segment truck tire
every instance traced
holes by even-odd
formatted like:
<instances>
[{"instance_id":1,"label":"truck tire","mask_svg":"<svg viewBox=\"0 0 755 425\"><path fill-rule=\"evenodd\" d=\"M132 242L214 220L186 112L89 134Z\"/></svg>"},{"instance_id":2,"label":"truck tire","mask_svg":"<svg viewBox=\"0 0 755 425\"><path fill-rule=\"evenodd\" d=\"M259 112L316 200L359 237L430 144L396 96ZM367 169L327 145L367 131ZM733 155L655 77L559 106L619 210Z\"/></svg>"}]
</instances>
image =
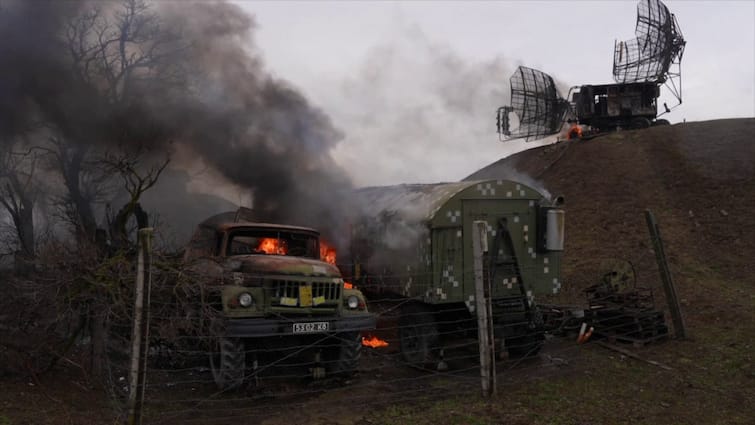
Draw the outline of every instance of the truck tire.
<instances>
[{"instance_id":1,"label":"truck tire","mask_svg":"<svg viewBox=\"0 0 755 425\"><path fill-rule=\"evenodd\" d=\"M630 127L633 129L642 129L649 128L651 125L650 121L646 118L642 117L638 117L633 119L632 119L630 123Z\"/></svg>"},{"instance_id":2,"label":"truck tire","mask_svg":"<svg viewBox=\"0 0 755 425\"><path fill-rule=\"evenodd\" d=\"M348 332L336 335L339 342L338 352L337 357L331 368L331 373L345 377L350 377L357 371L362 351L362 345L361 334L358 332Z\"/></svg>"},{"instance_id":3,"label":"truck tire","mask_svg":"<svg viewBox=\"0 0 755 425\"><path fill-rule=\"evenodd\" d=\"M528 358L536 356L542 347L544 339L544 319L541 311L538 307L533 307L531 313L531 323L528 325L515 327L513 335L507 336L505 340L506 347L510 358Z\"/></svg>"},{"instance_id":4,"label":"truck tire","mask_svg":"<svg viewBox=\"0 0 755 425\"><path fill-rule=\"evenodd\" d=\"M655 126L670 125L670 123L668 120L664 119L658 119L654 121L652 125Z\"/></svg>"},{"instance_id":5,"label":"truck tire","mask_svg":"<svg viewBox=\"0 0 755 425\"><path fill-rule=\"evenodd\" d=\"M506 338L506 347L510 358L517 359L533 357L537 355L542 347L544 338L541 331L529 330L525 330L519 335Z\"/></svg>"},{"instance_id":6,"label":"truck tire","mask_svg":"<svg viewBox=\"0 0 755 425\"><path fill-rule=\"evenodd\" d=\"M418 304L408 304L402 309L399 321L399 335L402 359L409 365L416 367L422 367L431 362L433 354L433 349L437 347L438 343L438 332L433 313L426 308Z\"/></svg>"},{"instance_id":7,"label":"truck tire","mask_svg":"<svg viewBox=\"0 0 755 425\"><path fill-rule=\"evenodd\" d=\"M210 367L215 383L220 390L230 390L241 386L244 380L245 374L246 355L243 341L239 338L231 338L223 336L224 331L224 327L219 321L211 324L211 331L212 335L210 351L209 355L210 359Z\"/></svg>"}]
</instances>

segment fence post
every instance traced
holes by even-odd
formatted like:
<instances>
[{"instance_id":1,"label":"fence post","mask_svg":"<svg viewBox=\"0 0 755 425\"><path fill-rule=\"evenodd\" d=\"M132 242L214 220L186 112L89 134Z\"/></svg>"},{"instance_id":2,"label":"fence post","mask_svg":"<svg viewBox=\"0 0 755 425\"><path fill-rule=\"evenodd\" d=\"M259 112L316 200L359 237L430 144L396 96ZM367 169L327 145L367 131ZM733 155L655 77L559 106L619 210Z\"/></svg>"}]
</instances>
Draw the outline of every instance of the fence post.
<instances>
[{"instance_id":1,"label":"fence post","mask_svg":"<svg viewBox=\"0 0 755 425\"><path fill-rule=\"evenodd\" d=\"M657 261L667 301L672 318L676 337L681 339L686 337L686 327L681 313L681 309L670 270L668 265L664 247L659 228L654 216L650 210L646 210L645 215Z\"/></svg>"},{"instance_id":2,"label":"fence post","mask_svg":"<svg viewBox=\"0 0 755 425\"><path fill-rule=\"evenodd\" d=\"M129 393L128 406L129 410L128 425L142 425L142 407L144 399L144 388L146 381L146 358L148 343L148 327L144 319L144 312L145 298L149 300L149 295L151 280L151 246L152 228L144 228L138 230L138 246L137 269L135 288L134 313L131 340L132 344L129 383Z\"/></svg>"},{"instance_id":3,"label":"fence post","mask_svg":"<svg viewBox=\"0 0 755 425\"><path fill-rule=\"evenodd\" d=\"M487 251L487 223L483 221L474 221L472 231L475 286L475 296L478 327L481 384L483 396L487 397L495 392L495 382L493 344L491 333L492 328L490 312L491 310L489 293L486 296L485 283L483 273L483 253Z\"/></svg>"}]
</instances>

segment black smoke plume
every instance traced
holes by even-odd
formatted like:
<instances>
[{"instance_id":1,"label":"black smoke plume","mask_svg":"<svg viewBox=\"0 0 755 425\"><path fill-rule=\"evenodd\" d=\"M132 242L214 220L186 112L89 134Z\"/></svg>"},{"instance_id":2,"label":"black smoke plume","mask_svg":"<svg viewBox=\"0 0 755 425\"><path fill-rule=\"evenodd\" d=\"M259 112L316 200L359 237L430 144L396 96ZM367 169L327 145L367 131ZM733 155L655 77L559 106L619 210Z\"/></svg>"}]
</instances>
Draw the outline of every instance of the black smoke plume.
<instances>
[{"instance_id":1,"label":"black smoke plume","mask_svg":"<svg viewBox=\"0 0 755 425\"><path fill-rule=\"evenodd\" d=\"M178 145L196 161L212 168L230 182L250 191L257 220L314 226L336 240L344 212L349 210L344 197L352 186L344 170L332 159L331 151L343 137L325 114L307 101L294 87L268 74L252 43L255 20L237 6L224 2L172 2L145 4L141 0L106 2L67 1L57 2L0 0L0 138L5 142L40 124L77 146L89 146L99 149L140 149L155 157L172 152ZM134 44L124 46L125 55L146 56L150 64L133 68L119 79L110 78L112 61L105 55L88 63L72 47L97 43L98 37L113 37L116 55L119 33L99 30L117 23L129 6L138 8L137 18L132 22ZM76 27L97 21L83 38Z\"/></svg>"}]
</instances>

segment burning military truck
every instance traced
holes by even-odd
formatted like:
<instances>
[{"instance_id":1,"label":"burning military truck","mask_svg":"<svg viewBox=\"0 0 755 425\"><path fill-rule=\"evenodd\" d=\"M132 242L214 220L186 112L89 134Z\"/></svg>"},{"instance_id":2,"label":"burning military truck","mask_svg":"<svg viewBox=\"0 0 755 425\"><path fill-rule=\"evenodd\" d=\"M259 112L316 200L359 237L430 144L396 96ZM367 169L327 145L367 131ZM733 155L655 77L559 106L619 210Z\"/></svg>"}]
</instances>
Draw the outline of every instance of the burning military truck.
<instances>
[{"instance_id":1,"label":"burning military truck","mask_svg":"<svg viewBox=\"0 0 755 425\"><path fill-rule=\"evenodd\" d=\"M402 358L411 365L426 365L436 361L452 340L477 337L472 243L473 221L480 220L487 222L488 251L483 258L485 281L490 284L496 342L505 346L510 356L519 357L537 353L543 341L542 318L535 302L535 295L557 293L561 286L560 267L564 236L564 212L560 207L563 198L551 199L549 193L518 182L505 180L490 180L434 184L414 184L360 189L356 195L365 207L363 219L353 226L352 256L355 282L367 293L397 300L400 309L399 336Z\"/></svg>"},{"instance_id":2,"label":"burning military truck","mask_svg":"<svg viewBox=\"0 0 755 425\"><path fill-rule=\"evenodd\" d=\"M278 362L286 358L296 358L314 365L309 369L316 378L327 374L350 375L357 369L362 347L361 331L375 328L376 317L368 312L365 299L361 292L346 285L335 263L334 252L322 243L318 231L309 228L275 224L257 223L239 220L238 214L224 213L207 219L199 225L183 258L208 294L207 299L214 314L210 323L211 344L210 365L215 382L220 389L228 389L240 386L246 378L254 377L267 362Z\"/></svg>"}]
</instances>

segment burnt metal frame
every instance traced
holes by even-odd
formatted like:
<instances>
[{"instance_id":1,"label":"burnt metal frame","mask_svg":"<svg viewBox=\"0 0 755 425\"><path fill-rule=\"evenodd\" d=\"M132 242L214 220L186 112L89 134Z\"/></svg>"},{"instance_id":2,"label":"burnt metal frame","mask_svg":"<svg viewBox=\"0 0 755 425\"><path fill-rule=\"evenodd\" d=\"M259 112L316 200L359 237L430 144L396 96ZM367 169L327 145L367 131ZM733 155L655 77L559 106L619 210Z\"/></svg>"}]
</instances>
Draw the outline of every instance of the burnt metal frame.
<instances>
[{"instance_id":1,"label":"burnt metal frame","mask_svg":"<svg viewBox=\"0 0 755 425\"><path fill-rule=\"evenodd\" d=\"M637 5L636 38L631 40L615 42L613 70L614 80L618 83L647 82L654 82L665 85L678 101L674 108L682 103L681 68L681 61L686 43L681 32L677 19L660 0L641 0ZM671 111L665 104L665 113Z\"/></svg>"},{"instance_id":2,"label":"burnt metal frame","mask_svg":"<svg viewBox=\"0 0 755 425\"><path fill-rule=\"evenodd\" d=\"M636 38L628 41L615 42L613 70L614 79L618 85L637 83L651 83L657 86L665 85L678 102L670 108L664 103L664 112L660 114L653 113L655 119L682 104L681 61L686 43L676 18L660 0L640 0L637 7ZM573 118L578 121L579 117L574 105L570 103L575 86L571 88L566 99L561 98L556 89L552 77L540 71L520 66L510 78L511 92L511 105L500 107L497 114L499 141L523 138L528 141L558 133L563 123L569 118L568 123ZM508 115L513 112L519 119L519 126L512 132ZM617 124L621 123L614 119Z\"/></svg>"},{"instance_id":3,"label":"burnt metal frame","mask_svg":"<svg viewBox=\"0 0 755 425\"><path fill-rule=\"evenodd\" d=\"M511 106L505 106L498 109L498 134L507 139L523 138L528 141L544 137L559 132L565 115L569 108L568 102L559 95L552 77L538 70L522 66L519 66L510 79L511 91ZM508 116L510 112L515 113L519 119L519 125L515 132L510 131Z\"/></svg>"}]
</instances>

